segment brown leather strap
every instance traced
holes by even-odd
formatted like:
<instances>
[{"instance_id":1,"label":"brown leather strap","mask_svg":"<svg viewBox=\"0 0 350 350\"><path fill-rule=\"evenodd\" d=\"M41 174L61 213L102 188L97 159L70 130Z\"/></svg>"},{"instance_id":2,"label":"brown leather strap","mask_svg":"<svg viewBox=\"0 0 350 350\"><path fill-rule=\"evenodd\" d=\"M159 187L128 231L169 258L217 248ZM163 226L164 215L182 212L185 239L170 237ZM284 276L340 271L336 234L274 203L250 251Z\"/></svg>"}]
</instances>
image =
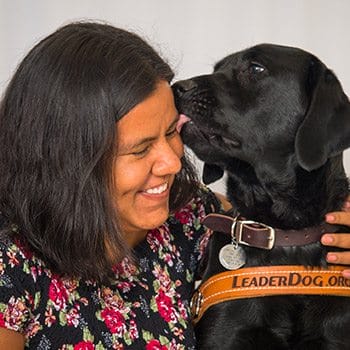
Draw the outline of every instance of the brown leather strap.
<instances>
[{"instance_id":1,"label":"brown leather strap","mask_svg":"<svg viewBox=\"0 0 350 350\"><path fill-rule=\"evenodd\" d=\"M207 309L213 305L230 300L257 297L261 297L277 295L333 295L337 296L350 297L350 279L345 279L342 275L343 266L333 266L328 269L306 267L300 266L286 266L270 266L243 268L239 270L222 272L212 277L200 286L194 294L191 301L191 309L193 320L196 324Z\"/></svg>"},{"instance_id":2,"label":"brown leather strap","mask_svg":"<svg viewBox=\"0 0 350 350\"><path fill-rule=\"evenodd\" d=\"M203 219L203 224L213 231L217 231L229 234L233 233L237 243L264 249L271 249L275 246L292 246L305 245L319 241L322 235L326 232L335 232L338 228L337 226L325 223L320 225L299 230L283 230L274 228L264 224L239 218L237 219L221 214L209 214Z\"/></svg>"}]
</instances>

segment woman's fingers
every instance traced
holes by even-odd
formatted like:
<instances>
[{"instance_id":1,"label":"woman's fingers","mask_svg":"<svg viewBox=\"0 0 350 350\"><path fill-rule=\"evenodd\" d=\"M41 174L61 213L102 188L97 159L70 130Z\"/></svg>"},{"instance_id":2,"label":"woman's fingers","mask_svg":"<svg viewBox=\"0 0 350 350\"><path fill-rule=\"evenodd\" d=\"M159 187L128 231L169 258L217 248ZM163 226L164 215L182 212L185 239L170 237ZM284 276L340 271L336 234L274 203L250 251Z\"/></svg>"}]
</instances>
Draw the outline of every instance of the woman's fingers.
<instances>
[{"instance_id":1,"label":"woman's fingers","mask_svg":"<svg viewBox=\"0 0 350 350\"><path fill-rule=\"evenodd\" d=\"M349 269L347 270L343 270L342 275L346 278L350 279L350 270Z\"/></svg>"},{"instance_id":2,"label":"woman's fingers","mask_svg":"<svg viewBox=\"0 0 350 350\"><path fill-rule=\"evenodd\" d=\"M347 209L346 210L348 211L343 211L333 212L326 214L326 221L331 224L338 224L348 226L350 226L350 207ZM349 204L350 205L350 201Z\"/></svg>"},{"instance_id":3,"label":"woman's fingers","mask_svg":"<svg viewBox=\"0 0 350 350\"><path fill-rule=\"evenodd\" d=\"M334 264L347 265L349 265L350 263L350 251L346 251L348 252L329 252L326 257L327 262ZM346 278L350 279L350 269L346 268L342 271L342 275Z\"/></svg>"},{"instance_id":4,"label":"woman's fingers","mask_svg":"<svg viewBox=\"0 0 350 350\"><path fill-rule=\"evenodd\" d=\"M322 244L329 246L334 246L346 249L350 249L350 233L336 233L338 234L327 233L322 236L321 240ZM350 197L348 197L344 204L342 212L334 212L326 214L326 220L328 223L342 225L346 226L350 226ZM350 251L345 251L343 252L329 252L326 258L329 263L345 265L350 265ZM343 272L343 276L350 279L350 269L346 268Z\"/></svg>"},{"instance_id":5,"label":"woman's fingers","mask_svg":"<svg viewBox=\"0 0 350 350\"><path fill-rule=\"evenodd\" d=\"M349 234L343 233L339 233L335 234L327 233L322 236L321 240L322 244L329 246L336 246L342 248L350 248L350 232ZM346 263L350 264L350 260ZM349 254L350 256L350 251Z\"/></svg>"},{"instance_id":6,"label":"woman's fingers","mask_svg":"<svg viewBox=\"0 0 350 350\"><path fill-rule=\"evenodd\" d=\"M350 234L324 234L321 239L322 244L330 246L335 246L347 249L350 248ZM345 251L343 252L329 252L326 257L327 262L333 264L350 265L350 251ZM343 276L350 279L350 269L345 269L343 272Z\"/></svg>"},{"instance_id":7,"label":"woman's fingers","mask_svg":"<svg viewBox=\"0 0 350 350\"><path fill-rule=\"evenodd\" d=\"M350 261L350 252L348 251L346 252L329 252L327 255L327 261L330 263L337 264L348 265Z\"/></svg>"}]
</instances>

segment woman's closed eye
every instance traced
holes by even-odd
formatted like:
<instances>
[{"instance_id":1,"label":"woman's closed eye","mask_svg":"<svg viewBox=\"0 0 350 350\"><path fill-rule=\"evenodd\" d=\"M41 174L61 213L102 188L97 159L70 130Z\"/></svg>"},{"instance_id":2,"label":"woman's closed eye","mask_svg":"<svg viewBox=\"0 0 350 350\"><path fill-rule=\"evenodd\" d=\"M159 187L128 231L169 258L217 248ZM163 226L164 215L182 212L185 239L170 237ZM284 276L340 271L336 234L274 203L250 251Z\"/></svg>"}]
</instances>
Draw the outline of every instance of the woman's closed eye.
<instances>
[{"instance_id":1,"label":"woman's closed eye","mask_svg":"<svg viewBox=\"0 0 350 350\"><path fill-rule=\"evenodd\" d=\"M146 146L139 150L135 151L134 150L131 154L138 157L141 157L147 154L150 148L149 144L148 146Z\"/></svg>"},{"instance_id":2,"label":"woman's closed eye","mask_svg":"<svg viewBox=\"0 0 350 350\"><path fill-rule=\"evenodd\" d=\"M178 135L178 132L176 128L176 126L170 130L166 133L166 137L171 137L176 135L177 133Z\"/></svg>"},{"instance_id":3,"label":"woman's closed eye","mask_svg":"<svg viewBox=\"0 0 350 350\"><path fill-rule=\"evenodd\" d=\"M133 151L132 153L134 156L141 157L147 154L151 147L151 145L148 145L142 148L143 149ZM169 138L171 138L177 135L178 135L178 133L176 127L166 133L166 137Z\"/></svg>"},{"instance_id":4,"label":"woman's closed eye","mask_svg":"<svg viewBox=\"0 0 350 350\"><path fill-rule=\"evenodd\" d=\"M147 154L151 148L152 147L152 143L148 143L141 148L136 149L129 153L132 154L134 156L141 158ZM166 138L171 138L179 134L176 127L176 124L174 124L167 132L165 135Z\"/></svg>"}]
</instances>

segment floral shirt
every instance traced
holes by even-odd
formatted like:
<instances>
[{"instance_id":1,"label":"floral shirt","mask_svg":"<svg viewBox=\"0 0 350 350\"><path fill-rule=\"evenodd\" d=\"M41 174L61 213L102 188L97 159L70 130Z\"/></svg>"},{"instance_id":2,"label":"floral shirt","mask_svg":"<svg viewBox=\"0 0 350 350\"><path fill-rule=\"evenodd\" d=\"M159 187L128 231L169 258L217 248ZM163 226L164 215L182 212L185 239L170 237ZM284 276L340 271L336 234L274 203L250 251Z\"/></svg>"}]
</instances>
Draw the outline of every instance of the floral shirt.
<instances>
[{"instance_id":1,"label":"floral shirt","mask_svg":"<svg viewBox=\"0 0 350 350\"><path fill-rule=\"evenodd\" d=\"M41 260L15 242L0 240L0 326L25 334L26 348L43 350L50 349L88 350L93 349L129 349L166 350L195 349L195 341L189 313L189 302L194 283L196 269L208 237L206 228L201 225L201 219L218 206L212 192L203 192L203 196L192 201L185 207L169 217L164 225L147 233L147 238L134 249L136 263L132 263L126 258L114 268L115 282L105 286L86 281L61 278L50 271Z\"/></svg>"}]
</instances>

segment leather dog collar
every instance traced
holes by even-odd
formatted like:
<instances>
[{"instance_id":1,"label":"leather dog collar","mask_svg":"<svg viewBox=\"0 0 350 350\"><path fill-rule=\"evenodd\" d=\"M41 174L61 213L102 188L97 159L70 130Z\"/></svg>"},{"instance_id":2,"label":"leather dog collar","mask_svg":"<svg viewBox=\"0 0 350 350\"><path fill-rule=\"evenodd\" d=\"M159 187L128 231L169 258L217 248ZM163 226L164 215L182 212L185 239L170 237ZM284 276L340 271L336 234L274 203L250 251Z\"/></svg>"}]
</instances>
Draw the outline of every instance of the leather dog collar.
<instances>
[{"instance_id":1,"label":"leather dog collar","mask_svg":"<svg viewBox=\"0 0 350 350\"><path fill-rule=\"evenodd\" d=\"M319 225L298 230L285 230L274 228L265 224L249 220L245 220L239 216L235 218L220 214L209 214L204 219L202 223L211 230L229 234L235 239L237 243L253 247L264 249L271 249L275 246L294 246L305 245L319 241L322 235L326 232L335 232L338 228L337 226L325 223Z\"/></svg>"},{"instance_id":2,"label":"leather dog collar","mask_svg":"<svg viewBox=\"0 0 350 350\"><path fill-rule=\"evenodd\" d=\"M206 310L213 305L230 300L257 297L263 297L277 295L332 295L350 297L350 280L345 279L342 275L343 266L333 266L328 269L297 266L286 266L267 266L243 268L239 270L223 272L213 276L206 281L195 291L190 304L191 312L194 323L198 322Z\"/></svg>"}]
</instances>

